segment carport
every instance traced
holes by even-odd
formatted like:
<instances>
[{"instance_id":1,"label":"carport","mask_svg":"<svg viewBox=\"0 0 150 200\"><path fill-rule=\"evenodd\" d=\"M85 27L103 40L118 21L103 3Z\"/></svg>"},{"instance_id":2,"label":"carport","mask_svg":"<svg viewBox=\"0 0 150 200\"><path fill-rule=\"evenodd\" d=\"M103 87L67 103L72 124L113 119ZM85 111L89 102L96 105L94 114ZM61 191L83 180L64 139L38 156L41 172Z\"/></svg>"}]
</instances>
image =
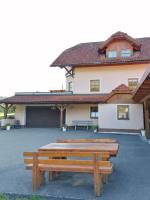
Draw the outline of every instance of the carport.
<instances>
[{"instance_id":1,"label":"carport","mask_svg":"<svg viewBox=\"0 0 150 200\"><path fill-rule=\"evenodd\" d=\"M5 111L5 118L7 118L7 114L9 109L12 105L16 105L25 106L25 116L26 120L25 126L28 127L39 128L62 127L65 122L65 112L68 105L73 104L87 104L91 103L93 104L104 103L106 96L101 94L97 95L77 94L73 94L70 92L50 93L52 92L27 92L23 93L16 93L14 96L1 100L0 103L2 106L2 103Z\"/></svg>"},{"instance_id":2,"label":"carport","mask_svg":"<svg viewBox=\"0 0 150 200\"><path fill-rule=\"evenodd\" d=\"M139 102L143 103L144 119L144 123L146 132L146 136L149 140L150 136L150 65L144 74L139 84L139 85L133 95L133 99L137 102Z\"/></svg>"}]
</instances>

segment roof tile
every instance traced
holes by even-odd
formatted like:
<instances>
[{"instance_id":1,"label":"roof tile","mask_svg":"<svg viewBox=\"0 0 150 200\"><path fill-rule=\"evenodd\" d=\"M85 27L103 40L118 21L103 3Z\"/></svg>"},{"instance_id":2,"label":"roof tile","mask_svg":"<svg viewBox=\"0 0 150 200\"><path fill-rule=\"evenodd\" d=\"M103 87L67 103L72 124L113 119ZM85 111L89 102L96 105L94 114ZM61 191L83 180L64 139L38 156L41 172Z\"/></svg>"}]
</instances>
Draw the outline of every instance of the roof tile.
<instances>
[{"instance_id":1,"label":"roof tile","mask_svg":"<svg viewBox=\"0 0 150 200\"><path fill-rule=\"evenodd\" d=\"M131 57L123 58L116 58L112 59L108 58L100 58L99 50L105 46L108 41L103 42L99 42L83 43L77 45L64 51L51 65L51 67L58 66L63 67L68 65L69 66L77 66L96 65L106 65L111 64L109 65L117 64L121 64L142 62L150 62L150 37L144 38L132 38L126 34L121 32L120 34L120 32L110 36L115 38L118 33L118 37L122 37L119 35L123 35L130 40L136 47L140 46L140 50L139 54Z\"/></svg>"},{"instance_id":2,"label":"roof tile","mask_svg":"<svg viewBox=\"0 0 150 200\"><path fill-rule=\"evenodd\" d=\"M0 103L15 104L69 104L73 103L77 104L88 103L104 103L114 95L117 94L131 94L132 92L133 91L129 90L127 86L123 84L121 84L109 93L107 94L72 94L70 95L66 94L56 95L49 94L51 95L17 95L1 100Z\"/></svg>"},{"instance_id":3,"label":"roof tile","mask_svg":"<svg viewBox=\"0 0 150 200\"><path fill-rule=\"evenodd\" d=\"M103 103L107 97L107 95L103 95L102 94L98 95L45 95L47 96L43 95L17 95L1 100L0 103L17 104L49 104L53 103L57 104L62 103Z\"/></svg>"}]
</instances>

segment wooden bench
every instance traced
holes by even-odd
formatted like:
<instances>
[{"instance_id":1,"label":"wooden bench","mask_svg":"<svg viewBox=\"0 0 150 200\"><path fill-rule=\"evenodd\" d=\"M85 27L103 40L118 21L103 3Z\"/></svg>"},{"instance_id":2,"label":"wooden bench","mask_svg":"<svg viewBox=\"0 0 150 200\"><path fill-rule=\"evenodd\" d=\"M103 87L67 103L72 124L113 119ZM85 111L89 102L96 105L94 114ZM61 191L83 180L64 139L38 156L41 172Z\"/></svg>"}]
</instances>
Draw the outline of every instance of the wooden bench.
<instances>
[{"instance_id":1,"label":"wooden bench","mask_svg":"<svg viewBox=\"0 0 150 200\"><path fill-rule=\"evenodd\" d=\"M90 126L94 125L93 124L93 121L87 120L74 120L73 122L72 120L72 125L75 126L75 130L77 130L77 126L85 126L87 129L88 130Z\"/></svg>"},{"instance_id":2,"label":"wooden bench","mask_svg":"<svg viewBox=\"0 0 150 200\"><path fill-rule=\"evenodd\" d=\"M52 151L48 152L24 152L23 154L24 158L24 162L26 166L26 169L28 169L32 170L32 187L35 192L37 188L44 183L44 173L47 172L76 172L89 173L93 174L94 180L94 186L95 194L96 196L100 196L100 191L102 186L103 180L106 176L112 173L112 167L113 169L112 163L109 162L111 161L104 161L103 162L102 157L109 157L109 153L107 152L92 153L86 152L67 152L55 151ZM63 157L67 157L67 159L62 159Z\"/></svg>"},{"instance_id":3,"label":"wooden bench","mask_svg":"<svg viewBox=\"0 0 150 200\"><path fill-rule=\"evenodd\" d=\"M58 139L57 142L60 143L116 143L117 141L117 140L109 138L101 138L97 139Z\"/></svg>"}]
</instances>

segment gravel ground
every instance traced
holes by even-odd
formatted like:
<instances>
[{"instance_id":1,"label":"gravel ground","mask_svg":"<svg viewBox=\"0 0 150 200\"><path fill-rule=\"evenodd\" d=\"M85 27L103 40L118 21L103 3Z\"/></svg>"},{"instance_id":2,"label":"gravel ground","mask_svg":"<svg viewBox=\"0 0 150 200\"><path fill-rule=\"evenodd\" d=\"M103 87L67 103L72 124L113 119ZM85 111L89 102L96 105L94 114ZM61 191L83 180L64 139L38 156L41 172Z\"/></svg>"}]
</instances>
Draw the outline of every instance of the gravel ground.
<instances>
[{"instance_id":1,"label":"gravel ground","mask_svg":"<svg viewBox=\"0 0 150 200\"><path fill-rule=\"evenodd\" d=\"M90 132L82 131L74 131L62 132L58 129L15 129L17 130L5 131L0 131L0 192L12 194L12 196L16 194L31 195L39 195L44 196L51 200L83 199L92 200L96 199L107 200L150 200L150 145L144 141L137 135L102 134L94 134ZM109 178L108 183L104 187L101 197L95 199L93 188L92 176L87 174L73 173L62 173L53 181L46 184L47 185L42 187L36 192L32 194L31 179L31 172L24 169L22 152L27 151L33 151L38 149L39 147L54 141L59 138L100 138L102 137L108 137L115 138L119 141L120 145L118 156L112 159L114 166L114 172Z\"/></svg>"}]
</instances>

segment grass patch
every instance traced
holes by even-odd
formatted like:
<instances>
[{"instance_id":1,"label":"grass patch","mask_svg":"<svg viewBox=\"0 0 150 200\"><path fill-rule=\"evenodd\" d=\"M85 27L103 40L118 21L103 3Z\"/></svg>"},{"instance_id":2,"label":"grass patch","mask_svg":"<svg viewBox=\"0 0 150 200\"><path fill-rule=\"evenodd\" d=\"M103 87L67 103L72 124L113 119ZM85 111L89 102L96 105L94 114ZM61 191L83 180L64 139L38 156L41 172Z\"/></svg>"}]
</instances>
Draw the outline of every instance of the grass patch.
<instances>
[{"instance_id":1,"label":"grass patch","mask_svg":"<svg viewBox=\"0 0 150 200\"><path fill-rule=\"evenodd\" d=\"M0 112L0 120L3 119L4 115L4 113ZM7 114L9 118L9 116L14 116L16 114L14 113L9 113Z\"/></svg>"},{"instance_id":2,"label":"grass patch","mask_svg":"<svg viewBox=\"0 0 150 200\"><path fill-rule=\"evenodd\" d=\"M0 200L9 200L8 196L4 194L0 194Z\"/></svg>"},{"instance_id":3,"label":"grass patch","mask_svg":"<svg viewBox=\"0 0 150 200\"><path fill-rule=\"evenodd\" d=\"M17 200L46 200L38 196L31 196L29 197L19 197L15 199Z\"/></svg>"},{"instance_id":4,"label":"grass patch","mask_svg":"<svg viewBox=\"0 0 150 200\"><path fill-rule=\"evenodd\" d=\"M10 195L0 194L0 200L47 200L41 197L37 196L21 197L20 196L18 197L13 197L15 196L11 197Z\"/></svg>"},{"instance_id":5,"label":"grass patch","mask_svg":"<svg viewBox=\"0 0 150 200\"><path fill-rule=\"evenodd\" d=\"M11 116L15 114L16 113L8 113L8 116ZM3 117L4 115L4 113L0 113L0 117Z\"/></svg>"}]
</instances>

